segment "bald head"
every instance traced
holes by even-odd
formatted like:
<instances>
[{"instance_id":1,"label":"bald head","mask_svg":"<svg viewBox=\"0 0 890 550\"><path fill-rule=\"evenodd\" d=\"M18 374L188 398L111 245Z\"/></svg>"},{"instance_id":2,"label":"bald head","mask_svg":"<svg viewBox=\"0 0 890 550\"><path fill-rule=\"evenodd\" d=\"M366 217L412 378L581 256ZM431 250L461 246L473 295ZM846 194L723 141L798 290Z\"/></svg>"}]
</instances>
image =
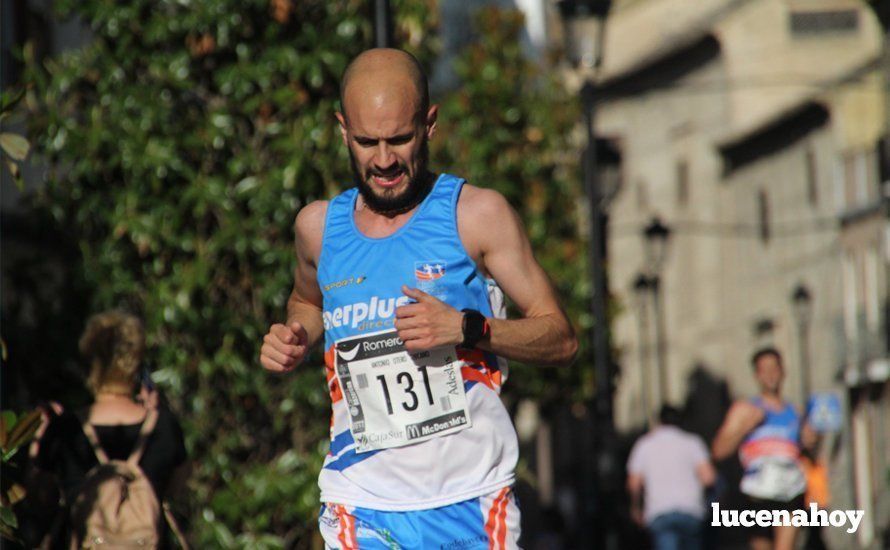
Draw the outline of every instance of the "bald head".
<instances>
[{"instance_id":1,"label":"bald head","mask_svg":"<svg viewBox=\"0 0 890 550\"><path fill-rule=\"evenodd\" d=\"M429 95L427 79L422 67L414 56L402 50L386 48L377 48L363 51L348 65L341 79L340 90L341 106L344 116L354 101L366 101L386 95L398 94L414 103L418 114L426 113L429 106Z\"/></svg>"}]
</instances>

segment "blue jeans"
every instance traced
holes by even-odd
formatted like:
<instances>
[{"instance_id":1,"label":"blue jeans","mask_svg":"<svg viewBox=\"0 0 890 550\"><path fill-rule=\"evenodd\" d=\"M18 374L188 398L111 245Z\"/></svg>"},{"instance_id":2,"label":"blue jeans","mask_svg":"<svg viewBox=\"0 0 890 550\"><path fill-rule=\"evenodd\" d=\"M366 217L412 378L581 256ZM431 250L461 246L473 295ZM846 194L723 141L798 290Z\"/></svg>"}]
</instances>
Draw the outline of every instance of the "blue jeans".
<instances>
[{"instance_id":1,"label":"blue jeans","mask_svg":"<svg viewBox=\"0 0 890 550\"><path fill-rule=\"evenodd\" d=\"M652 536L653 548L657 550L700 550L702 546L702 520L688 514L680 512L672 512L659 515L652 520L648 526Z\"/></svg>"}]
</instances>

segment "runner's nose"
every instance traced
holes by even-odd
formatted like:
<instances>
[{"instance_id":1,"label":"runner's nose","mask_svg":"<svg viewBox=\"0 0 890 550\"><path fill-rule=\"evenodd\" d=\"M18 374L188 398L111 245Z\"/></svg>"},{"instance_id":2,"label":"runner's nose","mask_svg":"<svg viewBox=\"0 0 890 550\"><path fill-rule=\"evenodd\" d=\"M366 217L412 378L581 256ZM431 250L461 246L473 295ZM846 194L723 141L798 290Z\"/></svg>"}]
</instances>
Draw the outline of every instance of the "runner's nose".
<instances>
[{"instance_id":1,"label":"runner's nose","mask_svg":"<svg viewBox=\"0 0 890 550\"><path fill-rule=\"evenodd\" d=\"M375 167L379 170L382 171L392 168L396 161L395 156L389 144L384 140L380 140L377 149L375 153L374 162Z\"/></svg>"}]
</instances>

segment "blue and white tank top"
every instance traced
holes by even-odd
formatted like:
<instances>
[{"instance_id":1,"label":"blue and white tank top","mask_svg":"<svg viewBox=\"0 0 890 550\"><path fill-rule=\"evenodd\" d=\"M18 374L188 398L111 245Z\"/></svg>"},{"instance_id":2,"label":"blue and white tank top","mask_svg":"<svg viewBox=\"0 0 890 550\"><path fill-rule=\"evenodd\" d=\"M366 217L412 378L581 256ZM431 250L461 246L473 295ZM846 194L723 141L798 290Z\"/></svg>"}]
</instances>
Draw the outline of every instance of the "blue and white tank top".
<instances>
[{"instance_id":1,"label":"blue and white tank top","mask_svg":"<svg viewBox=\"0 0 890 550\"><path fill-rule=\"evenodd\" d=\"M501 385L506 379L506 362L483 350L456 350L471 426L454 433L403 446L361 452L350 428L351 394L346 396L338 378L336 344L345 339L394 330L395 308L412 301L401 292L402 285L421 289L459 310L472 307L487 316L503 317L503 295L494 282L482 276L461 242L457 229L456 206L464 180L443 173L409 220L393 234L384 238L368 238L357 229L354 214L358 191L355 187L334 198L328 205L317 279L323 295L323 316L325 332L325 365L332 404L331 443L319 480L321 501L384 510L418 510L438 507L484 495L513 484L518 452L517 436L499 395Z\"/></svg>"},{"instance_id":2,"label":"blue and white tank top","mask_svg":"<svg viewBox=\"0 0 890 550\"><path fill-rule=\"evenodd\" d=\"M745 437L739 447L739 457L744 470L740 488L743 493L757 498L777 500L786 502L803 493L806 487L806 480L799 462L800 450L800 416L792 404L786 402L782 410L776 411L766 406L761 397L756 397L751 402L765 412L764 421Z\"/></svg>"}]
</instances>

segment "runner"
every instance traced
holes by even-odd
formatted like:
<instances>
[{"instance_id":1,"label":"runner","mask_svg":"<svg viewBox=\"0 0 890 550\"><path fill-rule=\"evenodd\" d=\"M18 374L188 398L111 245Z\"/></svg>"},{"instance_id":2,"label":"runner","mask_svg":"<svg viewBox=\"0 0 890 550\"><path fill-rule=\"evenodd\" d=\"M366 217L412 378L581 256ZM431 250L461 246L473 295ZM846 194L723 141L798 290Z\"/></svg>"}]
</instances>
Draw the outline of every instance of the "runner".
<instances>
[{"instance_id":1,"label":"runner","mask_svg":"<svg viewBox=\"0 0 890 550\"><path fill-rule=\"evenodd\" d=\"M760 390L759 396L749 400L738 400L730 409L712 444L712 453L715 460L723 460L738 449L740 461L744 469L740 490L747 498L747 510L795 510L804 508L803 495L806 488L806 482L800 463L802 440L808 447L815 439L815 434L801 420L801 416L795 406L781 398L781 385L784 378L784 371L781 354L774 348L764 348L755 353L751 361ZM750 546L756 550L763 549L792 550L798 529L792 526L774 526L771 531L751 528Z\"/></svg>"},{"instance_id":2,"label":"runner","mask_svg":"<svg viewBox=\"0 0 890 550\"><path fill-rule=\"evenodd\" d=\"M548 278L534 258L518 216L498 192L470 185L450 174L434 174L428 170L428 142L436 131L437 105L430 105L426 78L417 60L401 50L375 49L360 54L346 69L341 84L342 112L336 115L351 161L356 186L329 201L312 202L298 213L295 224L297 266L286 322L272 325L262 345L261 362L268 371L287 372L301 363L312 346L324 337L326 374L332 402L331 444L319 481L321 496L320 530L328 548L378 547L380 543L405 548L516 548L519 535L519 512L512 488L518 449L516 434L498 393L507 376L505 358L536 364L571 364L578 344ZM504 293L515 303L523 318L504 319Z\"/></svg>"}]
</instances>

